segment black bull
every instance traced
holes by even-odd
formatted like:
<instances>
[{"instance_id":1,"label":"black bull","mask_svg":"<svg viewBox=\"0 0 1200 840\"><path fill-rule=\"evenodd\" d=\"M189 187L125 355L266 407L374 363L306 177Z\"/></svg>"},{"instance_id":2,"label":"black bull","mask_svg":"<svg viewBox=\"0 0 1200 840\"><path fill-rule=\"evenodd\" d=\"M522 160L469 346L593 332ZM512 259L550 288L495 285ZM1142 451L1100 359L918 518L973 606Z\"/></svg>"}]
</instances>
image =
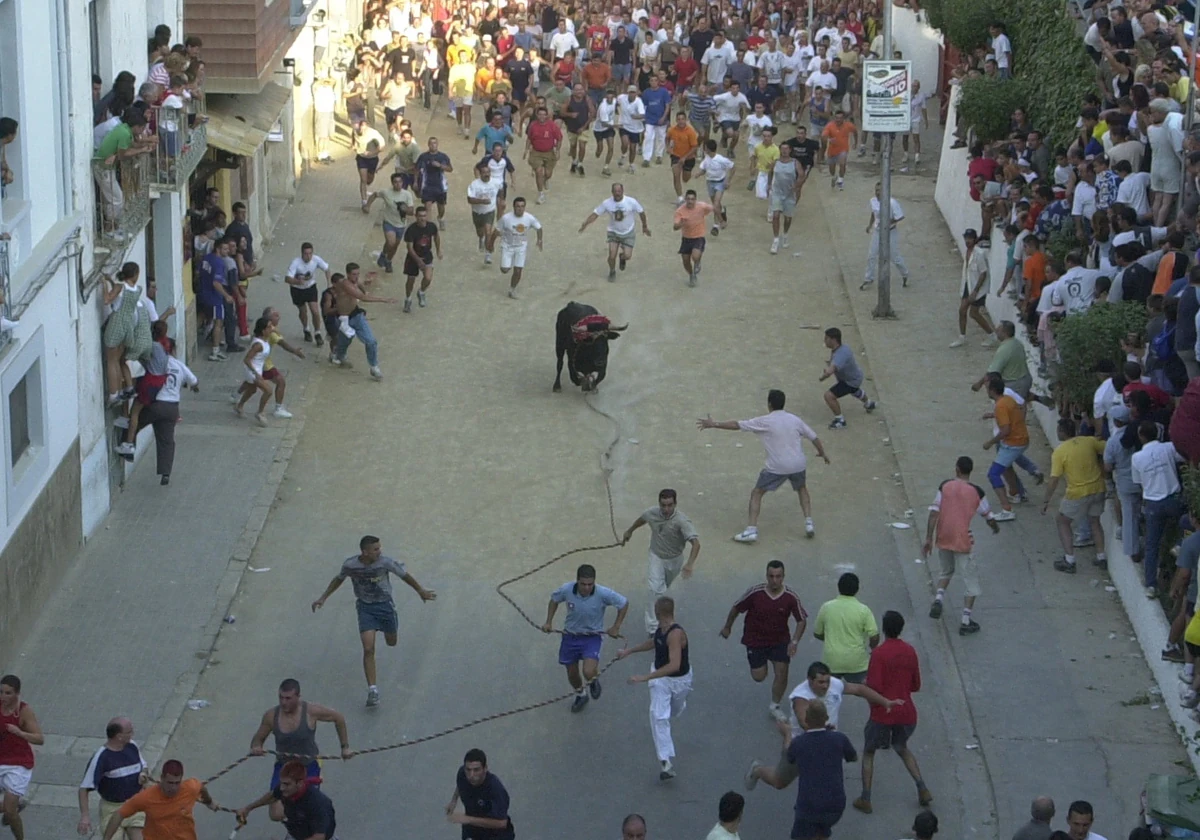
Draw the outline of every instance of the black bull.
<instances>
[{"instance_id":1,"label":"black bull","mask_svg":"<svg viewBox=\"0 0 1200 840\"><path fill-rule=\"evenodd\" d=\"M596 388L606 375L609 341L619 338L621 333L628 325L621 327L611 327L606 331L590 333L591 337L585 341L575 342L571 326L586 316L600 314L593 306L571 301L558 313L556 323L556 342L557 370L553 390L557 392L561 391L561 375L565 355L571 382L587 391ZM595 379L589 379L594 373Z\"/></svg>"}]
</instances>

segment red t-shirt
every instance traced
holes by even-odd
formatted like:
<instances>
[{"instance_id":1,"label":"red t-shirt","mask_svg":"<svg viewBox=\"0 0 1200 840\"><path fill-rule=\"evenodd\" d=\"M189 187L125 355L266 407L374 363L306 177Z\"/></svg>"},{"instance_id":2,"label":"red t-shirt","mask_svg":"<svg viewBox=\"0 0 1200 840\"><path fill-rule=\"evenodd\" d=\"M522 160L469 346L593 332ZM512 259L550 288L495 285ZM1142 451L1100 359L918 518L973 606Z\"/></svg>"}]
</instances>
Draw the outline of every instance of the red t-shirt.
<instances>
[{"instance_id":1,"label":"red t-shirt","mask_svg":"<svg viewBox=\"0 0 1200 840\"><path fill-rule=\"evenodd\" d=\"M586 38L589 51L594 54L603 53L607 51L610 37L610 32L606 26L600 25L598 26L589 26L586 31Z\"/></svg>"},{"instance_id":2,"label":"red t-shirt","mask_svg":"<svg viewBox=\"0 0 1200 840\"><path fill-rule=\"evenodd\" d=\"M556 143L561 142L563 135L557 124L552 120L548 120L544 123L534 120L527 129L527 134L533 150L539 152L550 152L554 150Z\"/></svg>"},{"instance_id":3,"label":"red t-shirt","mask_svg":"<svg viewBox=\"0 0 1200 840\"><path fill-rule=\"evenodd\" d=\"M676 76L677 84L681 87L685 87L691 85L695 78L699 70L700 64L693 58L686 59L680 58L674 62L673 66Z\"/></svg>"},{"instance_id":4,"label":"red t-shirt","mask_svg":"<svg viewBox=\"0 0 1200 840\"><path fill-rule=\"evenodd\" d=\"M921 684L918 658L914 647L899 639L885 639L871 654L866 680L866 684L886 698L892 700L903 700L904 704L890 709L884 706L871 706L870 719L875 722L888 725L915 725L917 721L917 712L910 695L920 690Z\"/></svg>"},{"instance_id":5,"label":"red t-shirt","mask_svg":"<svg viewBox=\"0 0 1200 840\"><path fill-rule=\"evenodd\" d=\"M1171 402L1171 398L1169 394L1159 387L1153 384L1140 382L1128 383L1122 391L1122 395L1126 402L1131 394L1135 391L1145 391L1150 398L1153 408L1158 409L1163 409Z\"/></svg>"},{"instance_id":6,"label":"red t-shirt","mask_svg":"<svg viewBox=\"0 0 1200 840\"><path fill-rule=\"evenodd\" d=\"M797 622L806 621L807 616L796 593L787 587L777 596L772 596L767 590L766 584L760 584L749 589L736 604L737 611L745 614L741 643L748 648L764 648L790 643L792 634L789 628L789 618L794 618Z\"/></svg>"}]
</instances>

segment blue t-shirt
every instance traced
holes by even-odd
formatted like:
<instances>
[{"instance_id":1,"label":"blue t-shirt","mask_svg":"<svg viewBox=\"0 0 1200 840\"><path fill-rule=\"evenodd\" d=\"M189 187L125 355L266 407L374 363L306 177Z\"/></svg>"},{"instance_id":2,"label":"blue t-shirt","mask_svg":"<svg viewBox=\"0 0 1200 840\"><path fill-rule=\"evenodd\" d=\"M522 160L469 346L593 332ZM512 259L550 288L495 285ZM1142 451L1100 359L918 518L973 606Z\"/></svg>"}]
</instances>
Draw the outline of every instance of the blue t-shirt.
<instances>
[{"instance_id":1,"label":"blue t-shirt","mask_svg":"<svg viewBox=\"0 0 1200 840\"><path fill-rule=\"evenodd\" d=\"M567 603L567 612L564 624L564 632L572 634L596 634L604 631L604 610L610 606L622 609L627 605L627 599L613 590L596 584L591 595L585 598L578 593L576 582L567 582L552 593L551 600L557 603Z\"/></svg>"},{"instance_id":2,"label":"blue t-shirt","mask_svg":"<svg viewBox=\"0 0 1200 840\"><path fill-rule=\"evenodd\" d=\"M671 102L671 94L664 88L648 88L640 94L645 108L645 120L647 125L658 125L663 121Z\"/></svg>"},{"instance_id":3,"label":"blue t-shirt","mask_svg":"<svg viewBox=\"0 0 1200 840\"><path fill-rule=\"evenodd\" d=\"M102 747L96 751L88 765L80 787L86 790L95 790L103 800L112 803L123 803L141 790L139 775L146 768L136 743L131 742L120 750L112 750L106 747Z\"/></svg>"},{"instance_id":4,"label":"blue t-shirt","mask_svg":"<svg viewBox=\"0 0 1200 840\"><path fill-rule=\"evenodd\" d=\"M465 840L512 840L515 836L511 820L508 813L510 804L509 795L498 777L489 772L479 786L472 786L467 779L464 769L460 767L456 776L456 789L467 816L508 821L504 829L487 829L473 826L463 825L461 837Z\"/></svg>"},{"instance_id":5,"label":"blue t-shirt","mask_svg":"<svg viewBox=\"0 0 1200 840\"><path fill-rule=\"evenodd\" d=\"M439 162L443 167L451 165L450 157L442 152L431 152L427 151L418 156L416 163L416 167L420 176L421 192L425 194L443 193L447 192L447 183L444 169L431 165Z\"/></svg>"},{"instance_id":6,"label":"blue t-shirt","mask_svg":"<svg viewBox=\"0 0 1200 840\"><path fill-rule=\"evenodd\" d=\"M506 150L513 139L513 131L506 125L502 125L498 130L489 124L482 127L477 134L477 138L483 142L486 151L490 152L494 145L498 143Z\"/></svg>"},{"instance_id":7,"label":"blue t-shirt","mask_svg":"<svg viewBox=\"0 0 1200 840\"><path fill-rule=\"evenodd\" d=\"M199 269L200 273L199 296L201 302L207 305L216 305L224 300L214 286L219 285L227 285L227 269L224 257L211 252L202 259Z\"/></svg>"},{"instance_id":8,"label":"blue t-shirt","mask_svg":"<svg viewBox=\"0 0 1200 840\"><path fill-rule=\"evenodd\" d=\"M795 764L799 774L795 810L797 818L841 812L845 808L846 800L842 763L857 760L857 754L850 740L844 733L833 730L814 730L805 732L792 740L787 751L788 760Z\"/></svg>"}]
</instances>

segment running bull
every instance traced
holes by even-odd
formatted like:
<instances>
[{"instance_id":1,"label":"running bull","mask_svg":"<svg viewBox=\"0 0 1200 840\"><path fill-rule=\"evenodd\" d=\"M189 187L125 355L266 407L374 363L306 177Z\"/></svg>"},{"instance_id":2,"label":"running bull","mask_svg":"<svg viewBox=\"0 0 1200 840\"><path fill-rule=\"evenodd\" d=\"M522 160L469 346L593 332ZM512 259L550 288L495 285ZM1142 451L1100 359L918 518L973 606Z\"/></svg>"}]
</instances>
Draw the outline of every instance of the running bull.
<instances>
[{"instance_id":1,"label":"running bull","mask_svg":"<svg viewBox=\"0 0 1200 840\"><path fill-rule=\"evenodd\" d=\"M595 390L606 375L609 341L617 339L628 326L614 326L608 318L600 314L594 307L571 301L557 314L556 333L557 372L553 390L557 392L561 391L561 378L564 356L566 357L569 376L572 383L581 386L585 392Z\"/></svg>"}]
</instances>

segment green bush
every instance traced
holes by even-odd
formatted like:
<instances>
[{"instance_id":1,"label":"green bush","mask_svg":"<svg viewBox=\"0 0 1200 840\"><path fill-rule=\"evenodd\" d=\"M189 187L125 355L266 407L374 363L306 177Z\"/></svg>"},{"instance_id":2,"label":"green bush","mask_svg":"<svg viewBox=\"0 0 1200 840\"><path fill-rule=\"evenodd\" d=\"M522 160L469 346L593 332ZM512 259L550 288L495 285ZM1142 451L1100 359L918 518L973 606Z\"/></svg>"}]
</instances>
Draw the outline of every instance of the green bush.
<instances>
[{"instance_id":1,"label":"green bush","mask_svg":"<svg viewBox=\"0 0 1200 840\"><path fill-rule=\"evenodd\" d=\"M945 0L924 0L920 5L927 17L927 22L931 27L940 31L945 31L946 16L945 11Z\"/></svg>"},{"instance_id":2,"label":"green bush","mask_svg":"<svg viewBox=\"0 0 1200 840\"><path fill-rule=\"evenodd\" d=\"M1069 252L1081 248L1072 222L1068 222L1064 227L1050 236L1043 247L1048 259L1064 259Z\"/></svg>"},{"instance_id":3,"label":"green bush","mask_svg":"<svg viewBox=\"0 0 1200 840\"><path fill-rule=\"evenodd\" d=\"M979 47L986 47L990 39L988 28L989 24L1004 17L998 11L1001 5L993 0L938 0L936 14L930 9L930 24L941 30L950 43L962 51L970 52Z\"/></svg>"},{"instance_id":4,"label":"green bush","mask_svg":"<svg viewBox=\"0 0 1200 840\"><path fill-rule=\"evenodd\" d=\"M1010 129L1010 119L1013 111L1026 105L1027 88L1024 82L1016 79L1008 80L986 77L965 79L962 86L962 95L959 101L958 110L966 125L972 128L980 140L988 143L1008 138Z\"/></svg>"},{"instance_id":5,"label":"green bush","mask_svg":"<svg viewBox=\"0 0 1200 840\"><path fill-rule=\"evenodd\" d=\"M1061 359L1058 381L1067 399L1074 404L1090 407L1098 383L1092 370L1097 362L1107 358L1120 368L1126 358L1120 344L1129 332L1140 332L1145 329L1147 317L1144 305L1135 302L1096 305L1083 312L1068 316L1055 324L1054 333Z\"/></svg>"}]
</instances>

